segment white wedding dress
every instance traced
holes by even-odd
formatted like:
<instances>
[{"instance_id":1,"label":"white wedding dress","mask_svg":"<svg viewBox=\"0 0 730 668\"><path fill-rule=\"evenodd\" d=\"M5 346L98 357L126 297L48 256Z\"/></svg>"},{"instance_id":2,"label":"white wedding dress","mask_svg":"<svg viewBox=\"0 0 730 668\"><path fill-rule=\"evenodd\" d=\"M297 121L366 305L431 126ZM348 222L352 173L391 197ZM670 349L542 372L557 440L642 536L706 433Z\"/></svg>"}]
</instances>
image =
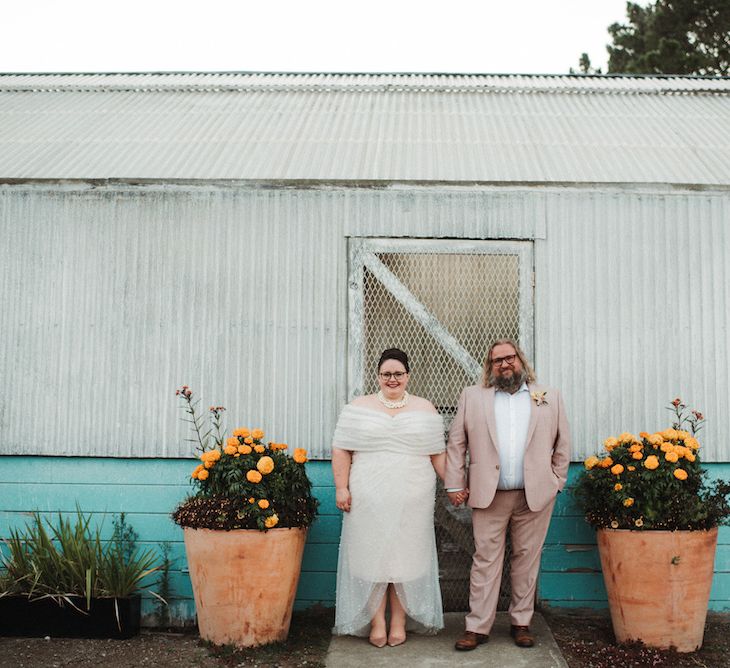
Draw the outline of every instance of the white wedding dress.
<instances>
[{"instance_id":1,"label":"white wedding dress","mask_svg":"<svg viewBox=\"0 0 730 668\"><path fill-rule=\"evenodd\" d=\"M335 634L368 635L371 620L390 582L394 583L396 592L408 616L407 629L429 633L444 627L433 519L435 498L436 475L429 456L444 451L443 421L440 415L423 411L407 411L391 416L383 412L360 406L347 405L340 415L333 440L333 447L353 452L349 486L352 499L351 511L343 515L337 576Z\"/></svg>"}]
</instances>

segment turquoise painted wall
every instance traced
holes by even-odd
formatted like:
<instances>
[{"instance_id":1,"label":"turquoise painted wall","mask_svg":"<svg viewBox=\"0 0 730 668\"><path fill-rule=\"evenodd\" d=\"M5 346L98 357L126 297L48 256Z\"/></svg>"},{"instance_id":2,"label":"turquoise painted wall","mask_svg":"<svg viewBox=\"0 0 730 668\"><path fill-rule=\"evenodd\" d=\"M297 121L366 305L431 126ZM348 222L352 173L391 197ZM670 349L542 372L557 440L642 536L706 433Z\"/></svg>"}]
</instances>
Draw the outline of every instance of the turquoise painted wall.
<instances>
[{"instance_id":1,"label":"turquoise painted wall","mask_svg":"<svg viewBox=\"0 0 730 668\"><path fill-rule=\"evenodd\" d=\"M175 623L192 623L194 612L190 582L186 570L182 530L171 521L170 513L191 489L187 481L194 459L127 459L1 456L0 463L0 538L7 537L10 527L23 527L31 511L38 510L47 515L74 513L77 502L85 513L93 512L102 524L104 533L111 534L113 516L123 511L139 536L139 545L159 551L162 543L168 543L174 564L171 576L170 616ZM551 606L600 607L607 606L593 530L585 523L568 492L559 496L544 550L539 591L540 601ZM334 605L335 577L341 518L334 504L334 489L329 462L309 462L306 466L320 504L320 516L310 529L295 606L300 609L316 604ZM730 527L721 527L710 606L714 610L730 610ZM143 610L147 624L155 623L155 600L149 595L144 597ZM713 476L730 478L730 463L707 465ZM581 465L571 466L570 479L574 479Z\"/></svg>"}]
</instances>

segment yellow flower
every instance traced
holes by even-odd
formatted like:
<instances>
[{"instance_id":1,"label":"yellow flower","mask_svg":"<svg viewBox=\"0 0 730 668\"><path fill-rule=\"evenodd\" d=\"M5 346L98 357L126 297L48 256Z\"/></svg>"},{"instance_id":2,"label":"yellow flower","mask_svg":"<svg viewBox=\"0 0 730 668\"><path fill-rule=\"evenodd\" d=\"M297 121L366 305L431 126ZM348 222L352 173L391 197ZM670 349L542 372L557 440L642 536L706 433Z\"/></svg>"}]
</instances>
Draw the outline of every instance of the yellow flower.
<instances>
[{"instance_id":1,"label":"yellow flower","mask_svg":"<svg viewBox=\"0 0 730 668\"><path fill-rule=\"evenodd\" d=\"M246 476L248 481L252 483L258 483L262 481L262 476L260 472L252 469L247 472Z\"/></svg>"},{"instance_id":2,"label":"yellow flower","mask_svg":"<svg viewBox=\"0 0 730 668\"><path fill-rule=\"evenodd\" d=\"M621 443L630 443L638 439L632 434L627 432L623 432L625 433L620 434L617 440Z\"/></svg>"},{"instance_id":3,"label":"yellow flower","mask_svg":"<svg viewBox=\"0 0 730 668\"><path fill-rule=\"evenodd\" d=\"M251 434L251 435L254 439L259 440L263 438L264 437L264 433L265 432L260 429L254 429Z\"/></svg>"},{"instance_id":4,"label":"yellow flower","mask_svg":"<svg viewBox=\"0 0 730 668\"><path fill-rule=\"evenodd\" d=\"M267 474L271 473L274 469L274 462L272 458L268 456L265 456L260 458L256 465L258 470L263 474Z\"/></svg>"},{"instance_id":5,"label":"yellow flower","mask_svg":"<svg viewBox=\"0 0 730 668\"><path fill-rule=\"evenodd\" d=\"M634 499L630 497L623 501L623 505L626 507L629 507L633 505L634 503Z\"/></svg>"},{"instance_id":6,"label":"yellow flower","mask_svg":"<svg viewBox=\"0 0 730 668\"><path fill-rule=\"evenodd\" d=\"M645 459L644 463L644 467L650 470L654 470L659 466L659 462L658 458L654 455L650 455Z\"/></svg>"},{"instance_id":7,"label":"yellow flower","mask_svg":"<svg viewBox=\"0 0 730 668\"><path fill-rule=\"evenodd\" d=\"M641 460L643 457L643 453L639 451L632 453L632 458L635 460Z\"/></svg>"},{"instance_id":8,"label":"yellow flower","mask_svg":"<svg viewBox=\"0 0 730 668\"><path fill-rule=\"evenodd\" d=\"M233 435L237 437L241 437L245 438L250 436L250 431L246 428L238 428L233 431Z\"/></svg>"},{"instance_id":9,"label":"yellow flower","mask_svg":"<svg viewBox=\"0 0 730 668\"><path fill-rule=\"evenodd\" d=\"M670 462L673 463L677 462L679 458L676 452L672 451L665 453L665 459Z\"/></svg>"},{"instance_id":10,"label":"yellow flower","mask_svg":"<svg viewBox=\"0 0 730 668\"><path fill-rule=\"evenodd\" d=\"M600 461L596 456L592 455L593 456L589 456L584 462L584 465L587 470L590 470L599 464Z\"/></svg>"},{"instance_id":11,"label":"yellow flower","mask_svg":"<svg viewBox=\"0 0 730 668\"><path fill-rule=\"evenodd\" d=\"M620 491L623 487L621 483L616 483L614 486L614 490L616 491Z\"/></svg>"},{"instance_id":12,"label":"yellow flower","mask_svg":"<svg viewBox=\"0 0 730 668\"><path fill-rule=\"evenodd\" d=\"M202 481L202 480L206 480L209 476L209 474L208 470L203 469L197 474L197 478Z\"/></svg>"},{"instance_id":13,"label":"yellow flower","mask_svg":"<svg viewBox=\"0 0 730 668\"><path fill-rule=\"evenodd\" d=\"M258 501L258 506L263 509L266 509L270 506L269 501L265 499L262 499Z\"/></svg>"},{"instance_id":14,"label":"yellow flower","mask_svg":"<svg viewBox=\"0 0 730 668\"><path fill-rule=\"evenodd\" d=\"M674 476L678 479L683 481L687 479L688 475L688 474L684 469L678 468L674 471Z\"/></svg>"},{"instance_id":15,"label":"yellow flower","mask_svg":"<svg viewBox=\"0 0 730 668\"><path fill-rule=\"evenodd\" d=\"M293 458L296 463L304 464L307 460L306 449L300 448L295 448L293 455Z\"/></svg>"},{"instance_id":16,"label":"yellow flower","mask_svg":"<svg viewBox=\"0 0 730 668\"><path fill-rule=\"evenodd\" d=\"M608 437L604 442L604 446L606 450L610 452L612 449L619 445L619 440L613 437Z\"/></svg>"},{"instance_id":17,"label":"yellow flower","mask_svg":"<svg viewBox=\"0 0 730 668\"><path fill-rule=\"evenodd\" d=\"M239 445L238 450L239 454L249 454L253 451L252 450L251 446L247 445L243 444L245 445Z\"/></svg>"},{"instance_id":18,"label":"yellow flower","mask_svg":"<svg viewBox=\"0 0 730 668\"><path fill-rule=\"evenodd\" d=\"M233 455L237 453L239 451L238 450L237 446L233 445L226 445L224 449L225 454L229 455Z\"/></svg>"},{"instance_id":19,"label":"yellow flower","mask_svg":"<svg viewBox=\"0 0 730 668\"><path fill-rule=\"evenodd\" d=\"M692 437L688 438L684 440L686 446L692 449L692 450L696 450L699 449L699 443L696 438Z\"/></svg>"},{"instance_id":20,"label":"yellow flower","mask_svg":"<svg viewBox=\"0 0 730 668\"><path fill-rule=\"evenodd\" d=\"M624 466L620 464L615 464L611 469L611 473L615 475L619 475L624 472Z\"/></svg>"},{"instance_id":21,"label":"yellow flower","mask_svg":"<svg viewBox=\"0 0 730 668\"><path fill-rule=\"evenodd\" d=\"M275 527L278 523L279 519L277 515L273 514L272 516L266 518L264 522L266 528L271 528Z\"/></svg>"},{"instance_id":22,"label":"yellow flower","mask_svg":"<svg viewBox=\"0 0 730 668\"><path fill-rule=\"evenodd\" d=\"M254 448L255 452L259 454L265 452L265 446L261 445L255 445Z\"/></svg>"}]
</instances>

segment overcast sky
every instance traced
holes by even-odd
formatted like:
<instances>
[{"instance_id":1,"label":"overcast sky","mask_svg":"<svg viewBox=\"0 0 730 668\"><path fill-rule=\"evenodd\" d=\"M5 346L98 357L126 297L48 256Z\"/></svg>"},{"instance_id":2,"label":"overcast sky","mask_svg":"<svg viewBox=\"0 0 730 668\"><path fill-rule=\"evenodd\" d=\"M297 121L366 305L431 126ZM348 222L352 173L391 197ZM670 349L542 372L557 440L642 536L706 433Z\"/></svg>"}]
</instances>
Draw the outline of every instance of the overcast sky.
<instances>
[{"instance_id":1,"label":"overcast sky","mask_svg":"<svg viewBox=\"0 0 730 668\"><path fill-rule=\"evenodd\" d=\"M186 0L7 0L3 4L0 38L0 72L196 71L265 71L562 73L576 67L581 52L587 51L594 66L606 67L607 26L613 22L625 22L626 0L453 0L438 2L423 0L372 0L360 3L344 0L201 0L197 3Z\"/></svg>"}]
</instances>

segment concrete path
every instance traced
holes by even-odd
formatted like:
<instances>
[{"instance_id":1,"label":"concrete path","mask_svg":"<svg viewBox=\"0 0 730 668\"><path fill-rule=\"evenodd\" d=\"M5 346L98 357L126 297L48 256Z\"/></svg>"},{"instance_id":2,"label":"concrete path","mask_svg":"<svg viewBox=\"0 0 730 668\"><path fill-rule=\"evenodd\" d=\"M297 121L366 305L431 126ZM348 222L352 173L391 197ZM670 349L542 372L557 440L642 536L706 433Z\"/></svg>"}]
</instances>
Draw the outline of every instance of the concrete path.
<instances>
[{"instance_id":1,"label":"concrete path","mask_svg":"<svg viewBox=\"0 0 730 668\"><path fill-rule=\"evenodd\" d=\"M380 649L370 646L366 639L349 637L334 637L331 642L325 664L329 668L445 668L449 667L460 668L489 666L491 668L568 668L566 663L544 619L539 613L535 613L531 626L536 642L534 648L517 648L509 634L509 621L507 613L499 613L488 642L472 651L462 652L454 650L454 643L463 631L464 613L446 613L445 618L445 629L435 636L408 635L407 643L393 648L387 646Z\"/></svg>"}]
</instances>

